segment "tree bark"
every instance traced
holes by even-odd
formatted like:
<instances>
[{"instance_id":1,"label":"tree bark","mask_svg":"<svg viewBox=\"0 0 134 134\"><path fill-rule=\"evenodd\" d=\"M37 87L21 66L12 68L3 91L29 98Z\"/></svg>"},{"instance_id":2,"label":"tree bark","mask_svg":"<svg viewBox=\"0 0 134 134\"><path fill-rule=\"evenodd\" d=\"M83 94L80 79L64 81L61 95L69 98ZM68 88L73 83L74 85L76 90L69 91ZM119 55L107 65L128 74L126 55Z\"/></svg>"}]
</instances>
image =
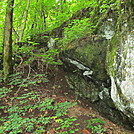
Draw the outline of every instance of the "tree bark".
<instances>
[{"instance_id":1,"label":"tree bark","mask_svg":"<svg viewBox=\"0 0 134 134\"><path fill-rule=\"evenodd\" d=\"M4 82L7 82L8 80L8 76L13 73L12 57L12 32L13 16L13 8L14 0L8 0L8 4L6 10L5 22L4 31L4 35L3 50L3 64L4 78Z\"/></svg>"},{"instance_id":2,"label":"tree bark","mask_svg":"<svg viewBox=\"0 0 134 134\"><path fill-rule=\"evenodd\" d=\"M23 37L26 26L27 19L28 17L28 13L30 5L30 0L28 0L25 14L24 18L24 22L22 27L22 31L20 33L19 42L21 42Z\"/></svg>"}]
</instances>

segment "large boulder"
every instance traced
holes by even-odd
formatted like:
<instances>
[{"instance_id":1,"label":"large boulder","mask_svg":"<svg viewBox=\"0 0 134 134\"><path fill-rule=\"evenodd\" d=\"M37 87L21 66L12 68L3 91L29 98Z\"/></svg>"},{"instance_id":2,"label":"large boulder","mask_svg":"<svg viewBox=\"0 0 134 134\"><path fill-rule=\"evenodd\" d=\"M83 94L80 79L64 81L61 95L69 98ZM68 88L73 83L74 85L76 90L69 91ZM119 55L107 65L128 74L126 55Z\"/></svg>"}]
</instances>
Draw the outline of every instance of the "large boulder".
<instances>
[{"instance_id":1,"label":"large boulder","mask_svg":"<svg viewBox=\"0 0 134 134\"><path fill-rule=\"evenodd\" d=\"M134 20L134 7L130 5L133 5L131 0L131 2L126 5L130 8L124 12L120 17L122 19L118 20L118 21L120 25L116 25L118 26L117 32L109 43L107 54L107 70L109 75L111 79L111 97L117 109L124 113L129 119L134 126L134 24L133 26Z\"/></svg>"},{"instance_id":2,"label":"large boulder","mask_svg":"<svg viewBox=\"0 0 134 134\"><path fill-rule=\"evenodd\" d=\"M114 121L120 121L122 117L120 113L116 109L111 98L110 89L111 91L110 84L110 78L107 73L106 68L106 57L107 49L109 42L113 37L115 33L115 25L116 21L115 14L111 14L113 15L109 15L109 17L104 19L101 24L100 23L99 29L95 35L93 35L85 36L75 43L75 47L68 50L63 53L62 54L62 60L64 64L64 69L66 73L66 78L68 83L75 93L83 97L88 99L91 103L94 103L95 108L100 112L107 116L110 119Z\"/></svg>"},{"instance_id":3,"label":"large boulder","mask_svg":"<svg viewBox=\"0 0 134 134\"><path fill-rule=\"evenodd\" d=\"M124 9L119 12L113 11L109 13L102 19L97 28L94 34L86 35L80 39L69 46L69 49L62 53L61 58L64 64L63 67L66 73L66 78L68 83L73 90L79 95L83 97L88 99L94 105L97 110L105 115L110 119L116 122L131 123L129 124L132 128L134 125L134 24L133 26L134 18L134 12L133 1L129 0L122 3L120 9Z\"/></svg>"},{"instance_id":4,"label":"large boulder","mask_svg":"<svg viewBox=\"0 0 134 134\"><path fill-rule=\"evenodd\" d=\"M70 86L76 93L85 98L88 98L90 102L94 103L94 105L98 111L108 116L111 120L116 121L122 121L126 122L130 121L132 127L134 124L134 30L133 28L134 16L130 10L122 14L117 18L116 13L112 13L106 18L105 18L99 27L95 35L86 36L81 39L76 43L74 48L68 50L62 53L62 59L64 63L64 68L66 72L66 78ZM130 12L131 14L127 16Z\"/></svg>"},{"instance_id":5,"label":"large boulder","mask_svg":"<svg viewBox=\"0 0 134 134\"><path fill-rule=\"evenodd\" d=\"M87 38L80 41L78 45L77 43L75 49L71 49L63 53L62 58L62 59L64 63L64 68L67 73L66 72L66 77L69 84L72 89L75 89L75 92L80 95L86 98L87 98L92 102L98 101L100 91L102 91L102 86L104 86L108 87L109 78L106 71L105 66L106 51L108 42L105 38L98 35L96 35L93 40L93 37L87 37Z\"/></svg>"}]
</instances>

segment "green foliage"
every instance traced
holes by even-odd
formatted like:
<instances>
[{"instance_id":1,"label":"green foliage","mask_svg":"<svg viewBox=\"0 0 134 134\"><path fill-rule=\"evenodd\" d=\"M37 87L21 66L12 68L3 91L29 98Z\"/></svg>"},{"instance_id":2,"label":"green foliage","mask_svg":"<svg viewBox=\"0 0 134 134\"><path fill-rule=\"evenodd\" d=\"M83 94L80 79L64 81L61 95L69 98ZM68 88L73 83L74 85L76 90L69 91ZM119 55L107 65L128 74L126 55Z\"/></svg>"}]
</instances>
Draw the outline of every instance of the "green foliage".
<instances>
[{"instance_id":1,"label":"green foliage","mask_svg":"<svg viewBox=\"0 0 134 134\"><path fill-rule=\"evenodd\" d=\"M69 134L77 132L79 129L74 129L73 126L74 128L73 123L73 122L77 120L76 118L72 117L69 118L61 119L57 119L56 122L60 123L61 127L60 125L57 129L56 127L56 130L67 128L70 128L68 132L66 131L65 131L62 133L59 134ZM78 125L80 124L75 124Z\"/></svg>"},{"instance_id":2,"label":"green foliage","mask_svg":"<svg viewBox=\"0 0 134 134\"><path fill-rule=\"evenodd\" d=\"M62 45L63 48L69 43L75 39L76 40L90 33L93 33L95 28L96 28L96 23L94 19L98 20L96 17L96 10L101 13L102 17L108 9L115 10L120 10L120 0L90 0L76 0L68 1L70 0L56 2L56 0L44 0L36 1L38 0L32 0L28 12L28 17L26 21L26 27L24 30L24 35L22 40L20 41L26 41L28 37L34 37L34 39L38 38L39 36L45 40L46 38L43 34L47 32L47 33L52 31L53 29L58 27L74 15L77 11L90 7L91 11L89 12L90 18L83 18L79 19L71 20L71 23L65 28L64 33L64 38L60 41ZM14 8L13 27L13 42L18 42L19 39L23 29L23 24L25 20L26 9L27 5L27 0L15 0ZM5 0L1 2L0 3L1 7L0 16L0 27L3 29L0 29L0 52L2 52L3 33L4 21L6 5L7 5L6 1ZM26 55L27 53L32 55L30 59L25 63L28 64L33 61L34 58L36 58L34 54L34 57L32 52L35 47L33 42L33 46L24 46L20 48L17 47L19 46L13 46L14 50L18 53L17 57L18 56L20 52ZM59 64L49 57L49 56L43 57L46 58L48 62L52 62L55 64ZM80 12L80 16L82 15Z\"/></svg>"},{"instance_id":3,"label":"green foliage","mask_svg":"<svg viewBox=\"0 0 134 134\"><path fill-rule=\"evenodd\" d=\"M9 93L11 92L11 89L6 88L8 87L3 87L1 88L0 89L0 99L4 97Z\"/></svg>"},{"instance_id":4,"label":"green foliage","mask_svg":"<svg viewBox=\"0 0 134 134\"><path fill-rule=\"evenodd\" d=\"M94 31L95 27L95 25L91 22L89 18L85 18L80 20L75 20L71 23L70 23L68 27L65 27L64 32L65 36L62 41L63 41L64 44L67 44L73 40L77 40L76 41L84 36L88 34L90 34Z\"/></svg>"},{"instance_id":5,"label":"green foliage","mask_svg":"<svg viewBox=\"0 0 134 134\"><path fill-rule=\"evenodd\" d=\"M66 102L68 101L62 102L56 102L54 99L45 97L45 99L41 101L39 97L40 97L40 94L34 91L29 91L31 86L37 86L37 83L43 82L47 82L46 75L42 74L38 74L32 77L26 79L22 77L22 73L18 73L11 75L11 76L9 84L10 88L6 87L0 88L0 100L8 98L10 99L9 103L6 105L2 105L0 106L0 110L7 114L0 119L1 123L0 129L0 133L4 133L15 134L25 132L30 132L35 134L37 133L41 134L42 132L46 132L48 125L52 126L51 125L51 123L55 122L57 123L59 127L58 126L57 133L60 129L65 128L70 128L69 133L73 133L77 130L71 130L73 122L77 119L68 117L65 118L64 115L67 115L67 112L69 108L75 106L76 104L77 103ZM19 95L15 95L14 97L8 97L10 93L14 92L13 89L14 87L19 88L25 88L29 87L26 91L27 92ZM33 116L36 111L37 115Z\"/></svg>"},{"instance_id":6,"label":"green foliage","mask_svg":"<svg viewBox=\"0 0 134 134\"><path fill-rule=\"evenodd\" d=\"M19 55L23 55L24 63L26 66L30 66L35 59L37 60L39 59L43 64L48 65L61 65L62 63L58 58L59 54L64 48L68 48L68 43L70 46L73 41L77 41L86 35L92 34L96 29L99 22L99 17L103 16L109 9L119 11L120 7L120 0L84 0L60 1L56 3L56 0L32 0L28 13L28 17L26 23L27 24L25 29L23 39L20 41L27 41L27 37L33 37L35 41L40 41L40 39L44 40L48 40L48 36L43 33L51 33L52 30L58 27L74 15L78 11L84 8L90 7L91 11L88 13L90 17L88 18L78 18L71 20L67 27L64 28L64 38L60 39L56 38L56 41L60 43L60 47L55 49L51 49L42 52L42 49L34 52L37 48L38 44L34 42L29 42L21 47L13 45L14 56L15 54L17 58L21 56ZM47 76L44 74L37 74L32 77L22 77L23 73L17 73L10 76L9 84L5 87L0 88L0 101L4 98L9 98L11 103L6 105L1 105L0 110L4 110L5 116L0 119L1 123L0 129L0 133L4 133L15 134L25 132L27 133L30 132L34 134L40 134L46 132L47 126L51 126L52 122L58 123L57 131L62 134L67 134L74 133L78 131L73 124L77 119L73 117L64 118L64 115L67 115L68 108L75 106L77 103L65 102L60 103L55 101L55 100L50 98L46 98L41 101L39 97L41 95L36 92L30 91L33 90L29 87L37 87L40 83L44 83L48 82ZM14 12L13 23L14 21L13 28L14 29L13 36L13 41L18 42L25 18L24 16L26 12L27 0L15 0ZM96 133L101 134L106 131L103 127L104 122L99 118L95 119L87 120L88 124L87 128L91 128L92 133ZM0 52L2 52L3 32L5 14L6 4L6 0L0 1L1 8L0 13ZM14 88L18 89L17 91L25 89L27 93L20 95L15 96L11 98L8 96L10 93L14 94ZM42 114L35 116L37 117L32 117L32 113L37 112ZM70 131L59 132L61 130L65 128ZM2 75L0 75L0 84L3 79ZM99 15L96 17L96 10ZM50 115L50 111L52 112Z\"/></svg>"},{"instance_id":7,"label":"green foliage","mask_svg":"<svg viewBox=\"0 0 134 134\"><path fill-rule=\"evenodd\" d=\"M103 132L107 131L105 130L107 129L103 128L103 124L106 122L101 120L103 119L99 118L97 118L95 119L87 120L88 123L87 128L90 128L92 132L92 133L103 134Z\"/></svg>"},{"instance_id":8,"label":"green foliage","mask_svg":"<svg viewBox=\"0 0 134 134\"><path fill-rule=\"evenodd\" d=\"M108 11L113 10L118 11L120 5L119 4L119 0L106 0L94 1L90 0L92 1L87 1L88 5L87 7L90 7L91 11L88 13L90 17L88 18L80 15L81 17L82 18L72 20L68 26L64 28L64 35L63 39L60 40L60 43L64 45L61 46L64 48L68 48L68 44L69 46L71 45L75 42L79 42L79 41L82 37L91 36L89 35L94 34L94 32L98 27L100 23L102 23L101 17L102 18L104 19L106 16L108 12ZM80 4L79 2L78 4ZM85 5L84 7L86 7ZM82 4L81 5L82 7ZM82 10L81 11L82 13Z\"/></svg>"},{"instance_id":9,"label":"green foliage","mask_svg":"<svg viewBox=\"0 0 134 134\"><path fill-rule=\"evenodd\" d=\"M47 32L45 31L50 31L58 27L64 22L71 18L73 14L80 10L84 8L88 8L89 7L93 9L98 7L100 8L100 12L103 13L110 7L114 8L119 7L119 0L109 0L111 1L105 0L102 1L102 0L98 2L97 0L75 0L63 2L63 1L56 2L56 0L52 0L48 2L47 0L43 0L39 1L34 0L30 3L30 7L28 13L27 23L24 34L23 40L20 41L22 41L26 40L26 38L32 35L43 33ZM26 0L20 1L21 0L17 0L15 1L14 12L14 27L13 40L16 42L19 38L20 35L22 31L23 23L25 21L25 17L24 16L26 12L27 2ZM6 3L5 1L1 3L1 9L2 9L0 13L1 19L0 17L2 23L0 23L1 27L5 24L3 24L3 20L5 13ZM2 31L0 31L1 36L3 35ZM0 43L1 45L2 43L2 39Z\"/></svg>"},{"instance_id":10,"label":"green foliage","mask_svg":"<svg viewBox=\"0 0 134 134\"><path fill-rule=\"evenodd\" d=\"M101 3L100 9L100 13L104 13L105 12L109 9L117 11L119 11L120 7L120 0L102 0Z\"/></svg>"},{"instance_id":11,"label":"green foliage","mask_svg":"<svg viewBox=\"0 0 134 134\"><path fill-rule=\"evenodd\" d=\"M23 55L22 59L23 58L25 65L28 65L32 64L33 61L40 59L41 62L43 62L43 65L61 65L62 63L58 56L60 55L58 54L62 51L61 50L60 48L53 48L48 50L44 52L45 47L44 49L44 47L39 49L38 46L39 45L41 44L33 42L28 41L28 43L23 43L25 44L21 47L17 46L18 45L13 45L13 50L15 57L19 59L19 57L21 57L20 55Z\"/></svg>"},{"instance_id":12,"label":"green foliage","mask_svg":"<svg viewBox=\"0 0 134 134\"><path fill-rule=\"evenodd\" d=\"M36 57L38 57L42 58L44 64L49 65L61 65L62 64L61 60L58 59L57 61L56 59L58 56L60 52L60 50L56 49L49 49L49 50L42 54L32 54Z\"/></svg>"},{"instance_id":13,"label":"green foliage","mask_svg":"<svg viewBox=\"0 0 134 134\"><path fill-rule=\"evenodd\" d=\"M11 85L15 86L21 84L22 83L22 79L21 81L22 75L21 77L22 72L20 72L10 75L10 79L8 84Z\"/></svg>"},{"instance_id":14,"label":"green foliage","mask_svg":"<svg viewBox=\"0 0 134 134\"><path fill-rule=\"evenodd\" d=\"M7 5L6 0L2 0L1 2L0 0L0 54L2 51L3 39L4 25L5 16L6 8Z\"/></svg>"},{"instance_id":15,"label":"green foliage","mask_svg":"<svg viewBox=\"0 0 134 134\"><path fill-rule=\"evenodd\" d=\"M3 79L3 72L4 71L0 70L0 83L2 83Z\"/></svg>"},{"instance_id":16,"label":"green foliage","mask_svg":"<svg viewBox=\"0 0 134 134\"><path fill-rule=\"evenodd\" d=\"M8 85L15 87L13 86L23 87L27 87L31 85L38 86L39 83L44 82L42 83L48 82L47 75L45 74L37 74L32 77L34 78L29 77L25 78L22 78L22 74L21 76L22 72L18 72L18 73L10 75L10 79Z\"/></svg>"},{"instance_id":17,"label":"green foliage","mask_svg":"<svg viewBox=\"0 0 134 134\"><path fill-rule=\"evenodd\" d=\"M2 43L0 44L0 53L2 53ZM2 56L0 56L0 60ZM1 41L2 42L2 41Z\"/></svg>"},{"instance_id":18,"label":"green foliage","mask_svg":"<svg viewBox=\"0 0 134 134\"><path fill-rule=\"evenodd\" d=\"M20 133L25 131L26 132L40 133L44 131L45 131L45 126L53 121L58 122L61 127L62 128L66 127L70 127L69 124L71 125L73 121L77 120L76 119L70 118L65 118L65 120L60 119L60 118L66 114L66 112L64 113L59 110L60 109L65 109L65 111L69 108L76 105L65 101L66 105L64 103L60 103L60 107L56 102L53 106L52 102L54 102L54 100L50 98L46 98L44 101L40 101L35 104L37 105L21 105L25 103L20 103L12 106L8 106L7 109L8 115L10 115L5 118L8 119L3 121L3 125L0 126L0 133L10 132L8 133L11 134L15 134ZM22 96L15 98L21 100L26 103L28 102L25 102L27 98L31 101L36 99L38 95L36 97L32 92L28 94L23 94ZM44 111L44 115L43 112L41 116L37 115L36 117L28 117L29 113L32 112L36 111L38 108L38 113L42 111ZM38 128L33 132L35 125L39 125L40 127ZM49 111L51 110L55 111L53 114L48 113L50 112L45 112L49 110ZM57 117L54 113L58 113L58 115ZM44 128L41 126L40 125L40 124L44 125ZM59 120L63 120L62 121L60 124ZM58 119L55 120L54 116ZM34 99L33 97L34 95Z\"/></svg>"}]
</instances>

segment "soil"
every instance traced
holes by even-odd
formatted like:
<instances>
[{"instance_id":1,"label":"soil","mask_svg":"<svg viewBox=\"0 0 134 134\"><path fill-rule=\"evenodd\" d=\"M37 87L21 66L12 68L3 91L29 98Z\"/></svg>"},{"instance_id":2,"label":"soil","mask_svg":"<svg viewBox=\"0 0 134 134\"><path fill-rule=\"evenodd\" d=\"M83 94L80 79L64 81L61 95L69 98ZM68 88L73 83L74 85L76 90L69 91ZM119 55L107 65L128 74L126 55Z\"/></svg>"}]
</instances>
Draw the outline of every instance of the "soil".
<instances>
[{"instance_id":1,"label":"soil","mask_svg":"<svg viewBox=\"0 0 134 134\"><path fill-rule=\"evenodd\" d=\"M74 91L70 89L68 84L67 83L65 78L65 74L63 70L59 69L55 70L57 71L52 71L56 69L51 69L48 74L49 83L48 81L46 84L42 83L38 86L38 89L33 87L33 90L35 90L41 93L40 98L40 100L42 100L46 97L53 98L58 102L66 102L64 101L73 102L77 102L77 105L73 107L69 108L68 113L66 116L69 117L74 117L78 119L75 122L75 124L79 123L79 127L78 125L79 131L75 132L75 134L91 134L91 130L86 127L87 126L87 122L84 121L86 120L98 118L102 118L102 120L106 122L103 127L107 130L103 133L108 134L134 134L134 132L127 130L122 126L115 124L107 119L101 116L98 112L94 110L93 105L86 99L82 98L74 93ZM56 132L55 128L57 124L53 123L52 123L48 130L41 134L55 134ZM25 91L26 93L26 90L21 90L17 92L17 94L24 94ZM40 113L36 112L32 113L31 111L32 116L36 116ZM23 134L32 134L30 133L24 132ZM7 101L6 99L6 103L8 103ZM16 91L14 92L15 94L16 92ZM63 131L62 129L61 131ZM94 134L96 134L95 132ZM4 104L4 101L3 102ZM76 127L77 129L77 126Z\"/></svg>"},{"instance_id":2,"label":"soil","mask_svg":"<svg viewBox=\"0 0 134 134\"><path fill-rule=\"evenodd\" d=\"M74 107L70 108L68 112L68 116L70 117L72 116L77 118L77 122L75 123L80 123L79 129L81 130L75 133L78 134L83 134L85 133L90 134L91 132L91 130L86 129L86 125L85 120L92 118L103 118L101 119L107 123L104 124L104 128L108 131L106 131L106 134L134 134L134 132L126 129L122 126L116 124L107 119L98 113L94 108L93 104L92 104L86 99L82 98L74 93L74 91L70 89L68 84L67 83L65 78L65 74L63 70L59 70L56 72L50 77L50 81L47 86L48 89L52 89L48 91L52 91L49 93L56 98L60 99L62 101L66 101L77 102L77 105Z\"/></svg>"}]
</instances>

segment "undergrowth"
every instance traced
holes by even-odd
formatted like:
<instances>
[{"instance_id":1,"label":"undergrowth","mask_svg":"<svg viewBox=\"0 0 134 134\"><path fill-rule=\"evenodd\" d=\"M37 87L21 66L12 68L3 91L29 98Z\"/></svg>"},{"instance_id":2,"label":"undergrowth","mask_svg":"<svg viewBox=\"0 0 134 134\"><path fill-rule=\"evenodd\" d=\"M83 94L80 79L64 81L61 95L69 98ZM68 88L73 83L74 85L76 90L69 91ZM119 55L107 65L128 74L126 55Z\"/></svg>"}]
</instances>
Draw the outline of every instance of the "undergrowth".
<instances>
[{"instance_id":1,"label":"undergrowth","mask_svg":"<svg viewBox=\"0 0 134 134\"><path fill-rule=\"evenodd\" d=\"M67 101L61 101L42 93L44 93L40 89L41 85L45 85L49 82L47 70L43 70L44 66L48 68L48 65L52 65L54 66L61 65L61 61L57 58L59 54L59 49L51 49L45 52L41 52L41 48L38 52L30 46L30 51L25 51L28 49L24 46L17 49L17 57L21 57L22 61L18 64L15 64L14 68L17 73L10 75L9 80L7 84L0 84L0 116L1 116L0 121L0 134L24 134L28 133L37 134L46 134L50 133L55 134L74 134L78 131L83 131L79 127L80 123L77 123L77 118L68 116L68 112L69 108L73 107L78 103ZM87 129L91 130L91 133L95 133L102 134L105 130L103 127L103 122L100 120L87 120ZM0 72L0 83L2 83L3 79L2 72ZM36 68L32 68L35 60L37 65ZM22 51L24 54L23 56L21 55ZM41 73L35 70L38 69ZM26 72L25 74L25 70L29 70Z\"/></svg>"},{"instance_id":2,"label":"undergrowth","mask_svg":"<svg viewBox=\"0 0 134 134\"><path fill-rule=\"evenodd\" d=\"M38 89L39 84L48 82L47 75L43 74L37 74L31 77L27 77L25 78L22 73L17 73L10 76L10 80L7 86L1 87L0 90L0 101L2 101L1 105L0 106L0 112L1 116L0 121L0 133L3 134L7 133L10 134L17 134L21 133L22 134L27 133L40 134L50 132L48 131L53 130L53 133L58 134L68 134L75 133L80 130L79 127L79 123L75 123L78 119L74 117L70 117L66 114L68 113L68 109L75 106L77 104L71 102L65 101L61 102L51 97L46 97L44 94L44 97L41 97L42 93L38 91L40 90L32 90L33 86L37 88ZM101 134L106 130L102 127L104 122L99 119L97 120L87 120L87 128L91 129L91 133L96 133ZM23 91L23 93L20 92Z\"/></svg>"},{"instance_id":3,"label":"undergrowth","mask_svg":"<svg viewBox=\"0 0 134 134\"><path fill-rule=\"evenodd\" d=\"M92 133L103 134L106 130L107 129L103 128L103 124L107 122L101 120L103 119L100 118L96 118L94 119L87 120L88 123L87 128L90 128Z\"/></svg>"},{"instance_id":4,"label":"undergrowth","mask_svg":"<svg viewBox=\"0 0 134 134\"><path fill-rule=\"evenodd\" d=\"M39 92L36 92L28 89L26 90L29 86L33 85L38 87L38 83L43 82L47 82L46 76L43 74L38 74L33 77L34 78L29 78L23 79L19 72L16 74L12 75L10 81L8 85L8 87L4 87L0 88L0 100L4 100L6 105L1 105L0 108L4 116L0 119L0 133L7 133L12 134L25 133L30 132L34 134L40 134L44 132L44 133L52 127L51 124L56 123L57 125L57 129L56 127L55 133L59 133L60 130L64 128L69 128L70 126L70 133L76 133L74 132L78 130L77 129L73 130L71 130L72 125L76 118L70 117L63 117L68 114L67 113L68 108L72 107L76 105L76 103L66 102L68 101L62 102L57 102L52 98L46 97L42 99L44 100L40 100L40 96ZM26 93L21 94L17 93L18 89L25 90ZM17 92L14 92L14 86L17 87ZM10 97L10 93L11 95L13 91L14 95ZM69 133L65 131L64 131L64 133Z\"/></svg>"}]
</instances>

